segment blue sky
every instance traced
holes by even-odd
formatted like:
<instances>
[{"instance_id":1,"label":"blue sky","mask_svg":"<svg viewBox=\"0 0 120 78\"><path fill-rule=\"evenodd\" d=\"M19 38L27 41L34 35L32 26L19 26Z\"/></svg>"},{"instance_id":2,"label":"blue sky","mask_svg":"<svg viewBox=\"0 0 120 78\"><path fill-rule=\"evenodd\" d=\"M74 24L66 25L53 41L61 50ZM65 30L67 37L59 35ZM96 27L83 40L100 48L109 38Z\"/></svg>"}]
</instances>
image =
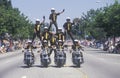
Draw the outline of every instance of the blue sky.
<instances>
[{"instance_id":1,"label":"blue sky","mask_svg":"<svg viewBox=\"0 0 120 78\"><path fill-rule=\"evenodd\" d=\"M114 3L114 0L99 0L100 1L100 3L96 3L96 1L99 1L97 0L12 0L13 7L19 8L19 10L27 16L28 16L30 20L34 22L36 18L40 18L38 19L42 20L42 16L45 15L46 17L46 22L49 22L48 17L49 19L49 15L51 11L50 10L51 8L55 8L56 10L56 12L58 12L62 10L63 9L65 9L65 12L59 16L58 17L58 24L59 26L63 25L63 24L65 21L66 17L69 17L67 16L71 17L71 19L75 18L76 17L81 17L81 16L84 11L85 14L88 10L93 9L99 8L105 6L107 5L105 4L111 5L109 4Z\"/></svg>"}]
</instances>

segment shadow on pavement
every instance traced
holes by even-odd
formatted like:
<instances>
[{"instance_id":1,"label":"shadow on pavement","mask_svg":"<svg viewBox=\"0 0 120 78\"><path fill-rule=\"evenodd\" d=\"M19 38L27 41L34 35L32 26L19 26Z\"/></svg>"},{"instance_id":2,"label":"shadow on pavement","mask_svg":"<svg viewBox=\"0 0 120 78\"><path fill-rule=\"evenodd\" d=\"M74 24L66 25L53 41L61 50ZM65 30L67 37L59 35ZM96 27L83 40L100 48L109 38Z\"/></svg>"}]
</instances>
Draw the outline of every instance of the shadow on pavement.
<instances>
[{"instance_id":1,"label":"shadow on pavement","mask_svg":"<svg viewBox=\"0 0 120 78\"><path fill-rule=\"evenodd\" d=\"M45 67L41 65L33 65L30 67L29 67L25 65L24 66L20 66L20 68L31 68L35 67L42 68L48 68L50 66L46 67Z\"/></svg>"},{"instance_id":2,"label":"shadow on pavement","mask_svg":"<svg viewBox=\"0 0 120 78\"><path fill-rule=\"evenodd\" d=\"M51 67L56 68L68 68L66 67L75 68L81 68L82 66L79 67L79 66L72 65L68 66L61 66L61 67L54 65L50 65L47 67L40 65L33 65L30 67L29 67L25 65L24 66L20 66L20 68L31 68L35 67L42 68L47 68Z\"/></svg>"},{"instance_id":3,"label":"shadow on pavement","mask_svg":"<svg viewBox=\"0 0 120 78\"><path fill-rule=\"evenodd\" d=\"M31 68L27 66L20 66L21 68ZM32 66L31 67L32 67Z\"/></svg>"},{"instance_id":4,"label":"shadow on pavement","mask_svg":"<svg viewBox=\"0 0 120 78\"><path fill-rule=\"evenodd\" d=\"M62 68L66 66L60 66L54 65L50 65L50 67L58 68Z\"/></svg>"},{"instance_id":5,"label":"shadow on pavement","mask_svg":"<svg viewBox=\"0 0 120 78\"><path fill-rule=\"evenodd\" d=\"M78 66L73 65L68 67L77 68L81 68L81 65L80 67Z\"/></svg>"},{"instance_id":6,"label":"shadow on pavement","mask_svg":"<svg viewBox=\"0 0 120 78\"><path fill-rule=\"evenodd\" d=\"M48 68L49 66L46 67L41 65L34 65L34 67L44 68Z\"/></svg>"}]
</instances>

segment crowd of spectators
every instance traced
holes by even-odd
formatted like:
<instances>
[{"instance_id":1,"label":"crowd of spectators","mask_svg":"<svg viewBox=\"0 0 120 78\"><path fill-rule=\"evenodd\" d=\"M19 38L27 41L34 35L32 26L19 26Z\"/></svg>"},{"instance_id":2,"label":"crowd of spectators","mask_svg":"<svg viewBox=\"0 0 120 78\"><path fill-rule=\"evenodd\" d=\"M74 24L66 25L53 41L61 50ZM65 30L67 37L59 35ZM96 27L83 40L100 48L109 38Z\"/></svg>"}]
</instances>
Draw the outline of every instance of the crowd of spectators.
<instances>
[{"instance_id":1,"label":"crowd of spectators","mask_svg":"<svg viewBox=\"0 0 120 78\"><path fill-rule=\"evenodd\" d=\"M13 52L14 51L22 48L22 40L18 39L13 39L10 37L9 36L5 37L6 35L4 37L0 35L0 53Z\"/></svg>"},{"instance_id":2,"label":"crowd of spectators","mask_svg":"<svg viewBox=\"0 0 120 78\"><path fill-rule=\"evenodd\" d=\"M96 39L92 40L82 40L81 43L83 45L87 47L95 48L100 49L101 49L110 53L120 53L120 37L116 37L115 40L115 42L113 38L111 38L104 40L94 40Z\"/></svg>"}]
</instances>

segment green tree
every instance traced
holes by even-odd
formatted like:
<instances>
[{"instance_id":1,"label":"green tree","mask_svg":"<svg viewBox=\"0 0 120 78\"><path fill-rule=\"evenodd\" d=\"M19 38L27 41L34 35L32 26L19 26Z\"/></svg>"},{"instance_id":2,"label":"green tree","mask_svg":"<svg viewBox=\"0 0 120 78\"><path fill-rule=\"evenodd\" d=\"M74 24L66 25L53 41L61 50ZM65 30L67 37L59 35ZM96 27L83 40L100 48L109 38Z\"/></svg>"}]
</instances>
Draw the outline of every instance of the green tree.
<instances>
[{"instance_id":1,"label":"green tree","mask_svg":"<svg viewBox=\"0 0 120 78\"><path fill-rule=\"evenodd\" d=\"M28 17L21 13L18 8L13 8L11 4L11 0L0 0L0 35L2 33L6 33L6 32L10 34L12 34L12 36L16 38L20 37L23 38L27 38L29 36L30 37L33 31L33 25L31 21L27 19L29 18Z\"/></svg>"},{"instance_id":2,"label":"green tree","mask_svg":"<svg viewBox=\"0 0 120 78\"><path fill-rule=\"evenodd\" d=\"M116 0L114 4L108 6L108 4L106 7L102 7L96 10L92 9L87 12L87 14L82 13L84 14L81 16L79 23L78 21L78 27L80 27L75 29L79 30L83 31L82 32L83 37L86 35L94 37L96 39L102 39L102 38L107 36L108 37L114 37L115 40L115 37L120 36L120 21L119 23L120 19L120 5L118 1ZM76 17L75 19L77 19Z\"/></svg>"}]
</instances>

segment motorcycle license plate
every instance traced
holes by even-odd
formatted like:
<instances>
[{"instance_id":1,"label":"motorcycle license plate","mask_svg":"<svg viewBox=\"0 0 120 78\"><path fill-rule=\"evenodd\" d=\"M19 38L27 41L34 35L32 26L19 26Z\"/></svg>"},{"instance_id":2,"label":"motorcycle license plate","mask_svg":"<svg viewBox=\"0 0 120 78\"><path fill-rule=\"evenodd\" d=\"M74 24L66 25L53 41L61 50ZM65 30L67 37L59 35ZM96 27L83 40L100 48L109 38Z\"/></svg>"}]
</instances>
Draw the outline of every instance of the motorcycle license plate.
<instances>
[{"instance_id":1,"label":"motorcycle license plate","mask_svg":"<svg viewBox=\"0 0 120 78\"><path fill-rule=\"evenodd\" d=\"M59 57L59 59L63 59L63 57Z\"/></svg>"},{"instance_id":2,"label":"motorcycle license plate","mask_svg":"<svg viewBox=\"0 0 120 78\"><path fill-rule=\"evenodd\" d=\"M73 59L81 59L81 57L76 57Z\"/></svg>"},{"instance_id":3,"label":"motorcycle license plate","mask_svg":"<svg viewBox=\"0 0 120 78\"><path fill-rule=\"evenodd\" d=\"M27 59L31 59L31 57L27 57Z\"/></svg>"},{"instance_id":4,"label":"motorcycle license plate","mask_svg":"<svg viewBox=\"0 0 120 78\"><path fill-rule=\"evenodd\" d=\"M30 59L31 59L33 58L29 55L25 58Z\"/></svg>"},{"instance_id":5,"label":"motorcycle license plate","mask_svg":"<svg viewBox=\"0 0 120 78\"><path fill-rule=\"evenodd\" d=\"M48 59L48 57L44 57L44 59Z\"/></svg>"}]
</instances>

